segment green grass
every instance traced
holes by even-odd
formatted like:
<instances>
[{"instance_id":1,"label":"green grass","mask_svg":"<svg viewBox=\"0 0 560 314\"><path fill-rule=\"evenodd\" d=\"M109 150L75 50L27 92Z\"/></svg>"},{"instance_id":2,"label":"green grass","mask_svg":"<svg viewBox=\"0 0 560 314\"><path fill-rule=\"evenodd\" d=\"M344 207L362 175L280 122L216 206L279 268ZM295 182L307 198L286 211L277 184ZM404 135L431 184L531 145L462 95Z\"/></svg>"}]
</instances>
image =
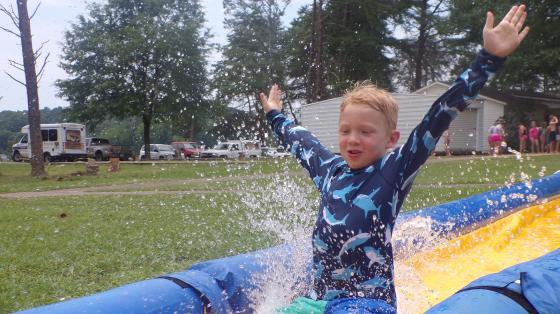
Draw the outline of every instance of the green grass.
<instances>
[{"instance_id":1,"label":"green grass","mask_svg":"<svg viewBox=\"0 0 560 314\"><path fill-rule=\"evenodd\" d=\"M282 160L261 159L263 160L251 160L246 162L224 161L179 162L173 163L164 162L142 163L121 163L121 171L114 173L108 173L106 164L101 164L98 175L94 176L82 175L85 171L85 163L56 163L45 166L49 177L40 179L29 177L30 165L26 163L0 163L0 193L31 191L42 191L71 188L77 188L108 185L169 180L209 178L234 175L239 176L257 173L267 174L282 171L286 169L299 169L295 162L287 159Z\"/></svg>"},{"instance_id":2,"label":"green grass","mask_svg":"<svg viewBox=\"0 0 560 314\"><path fill-rule=\"evenodd\" d=\"M3 201L0 216L0 312L22 309L92 293L162 274L185 269L194 262L253 250L275 244L275 239L261 232L254 231L243 214L232 220L229 203L237 198L234 194L216 194L203 196L173 197L109 197L51 198Z\"/></svg>"},{"instance_id":3,"label":"green grass","mask_svg":"<svg viewBox=\"0 0 560 314\"><path fill-rule=\"evenodd\" d=\"M117 286L163 274L186 269L194 262L250 251L280 242L273 231L262 230L260 222L271 217L287 224L303 224L310 228L315 216L317 193L306 176L294 171L301 168L292 160L260 160L246 163L223 162L123 164L120 173L107 173L103 165L99 176L69 176L73 172L83 170L84 164L53 164L48 167L49 179L43 180L29 178L29 164L0 163L0 193L98 186L107 191L183 191L188 190L205 192L200 194L176 195L157 194L146 196L101 196L13 199L0 198L0 314L98 292ZM528 176L535 178L552 173L560 168L560 158L556 156L541 156L518 161L514 157L435 161L426 165L417 178L414 186L403 207L403 211L431 206L482 192L511 181L517 182ZM217 181L211 178L245 176L258 175L248 180ZM185 184L172 181L190 178L210 180ZM143 182L151 185L135 188L119 185L136 182ZM260 178L259 174L277 174ZM291 175L288 180L283 178L289 171Z\"/></svg>"}]
</instances>

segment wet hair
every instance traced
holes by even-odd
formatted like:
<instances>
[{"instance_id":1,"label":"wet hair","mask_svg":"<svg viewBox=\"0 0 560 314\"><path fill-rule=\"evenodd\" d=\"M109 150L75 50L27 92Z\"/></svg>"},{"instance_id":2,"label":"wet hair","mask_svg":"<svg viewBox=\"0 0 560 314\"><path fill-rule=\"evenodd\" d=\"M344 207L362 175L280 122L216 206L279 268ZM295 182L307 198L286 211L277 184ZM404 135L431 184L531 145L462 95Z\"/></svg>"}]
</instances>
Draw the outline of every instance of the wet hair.
<instances>
[{"instance_id":1,"label":"wet hair","mask_svg":"<svg viewBox=\"0 0 560 314\"><path fill-rule=\"evenodd\" d=\"M390 132L396 129L399 108L397 103L390 93L383 89L379 88L369 81L363 81L355 84L351 90L348 90L344 96L340 109L341 113L348 105L366 105L381 113L385 117L387 126Z\"/></svg>"}]
</instances>

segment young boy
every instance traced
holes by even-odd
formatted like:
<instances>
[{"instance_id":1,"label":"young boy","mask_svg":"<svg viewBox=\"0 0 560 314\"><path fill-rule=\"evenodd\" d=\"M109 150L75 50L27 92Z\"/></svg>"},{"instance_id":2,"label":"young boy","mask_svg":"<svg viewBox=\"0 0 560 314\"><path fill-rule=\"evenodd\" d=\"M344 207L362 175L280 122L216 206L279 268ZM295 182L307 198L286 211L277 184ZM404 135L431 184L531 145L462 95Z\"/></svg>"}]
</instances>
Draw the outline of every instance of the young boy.
<instances>
[{"instance_id":1,"label":"young boy","mask_svg":"<svg viewBox=\"0 0 560 314\"><path fill-rule=\"evenodd\" d=\"M493 14L489 11L483 33L484 47L471 67L461 74L449 90L436 100L422 121L413 131L404 146L393 148L401 135L396 128L398 107L391 95L370 85L362 85L345 95L340 111L339 126L339 138L340 156L334 154L324 147L311 133L282 114L281 92L277 85L272 86L268 97L261 92L260 99L269 122L284 146L288 147L308 172L320 193L320 208L312 236L314 271L315 275L312 299L327 301L325 313L396 313L396 296L394 284L393 256L391 238L395 222L401 206L420 167L430 155L440 137L460 110L464 110L489 78L518 46L527 34L528 28L521 29L526 18L525 5L513 7L495 28Z\"/></svg>"}]
</instances>

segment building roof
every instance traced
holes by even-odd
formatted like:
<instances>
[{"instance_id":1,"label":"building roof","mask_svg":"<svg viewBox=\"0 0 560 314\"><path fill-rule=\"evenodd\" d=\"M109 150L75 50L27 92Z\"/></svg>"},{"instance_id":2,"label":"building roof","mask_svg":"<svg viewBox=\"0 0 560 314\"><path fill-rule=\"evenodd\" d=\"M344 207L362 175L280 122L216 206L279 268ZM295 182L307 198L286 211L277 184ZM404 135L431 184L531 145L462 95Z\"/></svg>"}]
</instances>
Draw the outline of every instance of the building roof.
<instances>
[{"instance_id":1,"label":"building roof","mask_svg":"<svg viewBox=\"0 0 560 314\"><path fill-rule=\"evenodd\" d=\"M436 88L438 87L445 88L446 90L450 88L452 86L446 83L442 82L437 81L439 82L434 82L411 93L414 94L424 94L428 93L430 89ZM484 88L479 95L479 98L492 101L502 105L507 105L508 101L503 99L498 98L486 93Z\"/></svg>"},{"instance_id":2,"label":"building roof","mask_svg":"<svg viewBox=\"0 0 560 314\"><path fill-rule=\"evenodd\" d=\"M560 95L549 94L533 92L527 92L512 90L502 91L492 88L487 87L482 90L482 92L493 97L504 101L510 104L517 104L522 105L528 103L528 102L546 105L549 109L560 109Z\"/></svg>"}]
</instances>

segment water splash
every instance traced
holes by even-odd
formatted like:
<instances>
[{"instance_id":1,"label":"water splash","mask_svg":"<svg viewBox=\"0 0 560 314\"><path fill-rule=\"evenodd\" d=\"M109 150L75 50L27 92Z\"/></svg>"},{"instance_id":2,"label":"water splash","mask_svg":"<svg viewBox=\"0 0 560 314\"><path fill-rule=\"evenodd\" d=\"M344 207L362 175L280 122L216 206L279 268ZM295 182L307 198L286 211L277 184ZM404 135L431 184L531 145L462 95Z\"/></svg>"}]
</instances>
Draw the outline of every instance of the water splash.
<instances>
[{"instance_id":1,"label":"water splash","mask_svg":"<svg viewBox=\"0 0 560 314\"><path fill-rule=\"evenodd\" d=\"M241 201L248 209L248 228L270 234L280 242L289 244L292 249L290 263L286 263L283 259L275 257L266 258L262 261L267 265L268 271L258 275L252 279L260 289L251 293L251 299L254 300L253 308L256 313L274 313L275 309L289 305L295 297L308 294L309 288L309 264L312 259L311 235L316 216L316 208L318 208L318 197L312 197L317 193L312 185L302 183L302 178L288 176L273 175L266 185L259 185L259 181L255 181L250 184L244 183L240 188L239 196Z\"/></svg>"}]
</instances>

